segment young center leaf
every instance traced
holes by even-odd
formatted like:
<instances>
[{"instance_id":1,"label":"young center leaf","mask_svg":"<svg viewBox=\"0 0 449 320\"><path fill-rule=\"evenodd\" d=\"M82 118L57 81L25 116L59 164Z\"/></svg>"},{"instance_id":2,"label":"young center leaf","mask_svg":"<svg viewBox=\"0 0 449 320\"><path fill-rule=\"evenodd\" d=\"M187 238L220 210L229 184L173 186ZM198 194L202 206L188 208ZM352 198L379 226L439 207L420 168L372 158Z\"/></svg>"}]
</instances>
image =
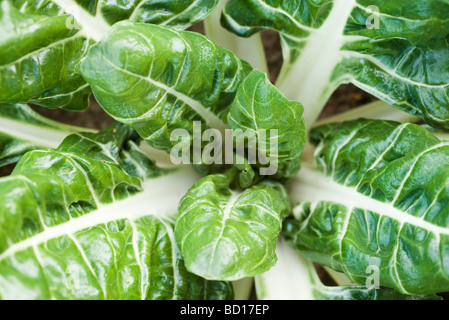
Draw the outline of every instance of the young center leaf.
<instances>
[{"instance_id":1,"label":"young center leaf","mask_svg":"<svg viewBox=\"0 0 449 320\"><path fill-rule=\"evenodd\" d=\"M270 269L276 262L276 243L282 227L282 220L289 212L290 207L285 187L279 183L266 180L250 188L242 190L233 186L236 170L231 170L224 174L209 175L196 183L181 200L175 228L176 241L184 257L187 269L191 272L207 279L216 280L236 280L260 274Z\"/></svg>"},{"instance_id":2,"label":"young center leaf","mask_svg":"<svg viewBox=\"0 0 449 320\"><path fill-rule=\"evenodd\" d=\"M232 297L230 284L222 282L209 282L186 271L182 258L174 240L173 220L176 215L178 201L199 176L190 168L175 170L159 169L137 146L136 134L124 125L116 125L97 134L87 133L70 135L57 149L32 151L23 156L11 176L0 179L0 299L219 299Z\"/></svg>"},{"instance_id":3,"label":"young center leaf","mask_svg":"<svg viewBox=\"0 0 449 320\"><path fill-rule=\"evenodd\" d=\"M64 108L70 110L84 110L88 107L91 90L79 73L79 64L92 44L100 40L113 24L122 20L129 20L165 25L180 29L186 28L192 24L205 18L217 4L218 0L199 0L195 1L175 0L164 1L142 0L133 0L123 3L115 1L97 0L88 1L74 0L47 0L43 1L25 0L1 0L0 5L0 86L0 103L33 103L52 108Z\"/></svg>"},{"instance_id":4,"label":"young center leaf","mask_svg":"<svg viewBox=\"0 0 449 320\"><path fill-rule=\"evenodd\" d=\"M248 135L253 135L257 141L257 150L250 150L258 153L258 159L263 161L264 156L271 159L265 166L259 162L254 163L255 168L265 168L267 176L271 178L290 178L297 174L301 166L302 154L306 138L306 130L302 116L303 110L301 103L287 100L270 82L265 73L254 69L241 84L228 116L228 122L231 129L236 131L241 130ZM247 149L252 148L248 142Z\"/></svg>"},{"instance_id":5,"label":"young center leaf","mask_svg":"<svg viewBox=\"0 0 449 320\"><path fill-rule=\"evenodd\" d=\"M448 250L449 236L448 220L449 214L449 143L438 139L426 129L414 124L375 120L359 120L321 126L312 130L311 141L317 146L315 156L318 168L304 166L292 184L290 194L295 207L293 216L285 224L284 233L290 243L314 261L345 273L351 281L364 285L375 269L381 286L390 287L407 294L423 294L449 291L449 269L446 258Z\"/></svg>"},{"instance_id":6,"label":"young center leaf","mask_svg":"<svg viewBox=\"0 0 449 320\"><path fill-rule=\"evenodd\" d=\"M264 29L274 29L280 33L284 56L284 64L276 84L279 89L290 99L300 100L306 110L304 116L308 129L315 122L332 93L342 83L352 83L395 107L421 117L429 124L436 127L449 128L448 90L449 66L447 32L449 25L449 3L441 0L420 1L412 4L406 0L391 1L387 0L376 1L362 0L289 0L285 1L273 0L230 0L224 9L223 22L227 28L242 36L249 36Z\"/></svg>"}]
</instances>

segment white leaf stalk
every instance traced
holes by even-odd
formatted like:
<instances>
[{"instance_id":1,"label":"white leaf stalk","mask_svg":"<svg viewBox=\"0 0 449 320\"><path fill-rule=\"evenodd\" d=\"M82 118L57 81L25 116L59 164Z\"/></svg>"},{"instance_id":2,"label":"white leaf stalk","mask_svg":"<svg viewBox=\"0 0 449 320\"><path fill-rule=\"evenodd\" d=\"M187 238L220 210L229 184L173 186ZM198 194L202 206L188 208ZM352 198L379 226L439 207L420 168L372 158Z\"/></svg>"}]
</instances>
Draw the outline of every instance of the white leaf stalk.
<instances>
[{"instance_id":1,"label":"white leaf stalk","mask_svg":"<svg viewBox=\"0 0 449 320\"><path fill-rule=\"evenodd\" d=\"M336 88L335 84L330 83L332 72L343 57L340 50L345 41L343 33L348 18L356 3L356 0L335 0L329 16L320 28L310 30L311 34L308 39L305 47L302 51L301 56L292 64L284 63L276 85L289 99L300 101L304 107L304 116L306 128L311 128L319 116L324 106ZM289 61L288 56L283 61Z\"/></svg>"},{"instance_id":2,"label":"white leaf stalk","mask_svg":"<svg viewBox=\"0 0 449 320\"><path fill-rule=\"evenodd\" d=\"M74 129L76 128L66 127L67 131L55 129L56 128L47 127L24 123L24 122L0 117L0 132L8 135L17 139L26 141L30 143L30 145L35 145L47 148L56 148L59 146L66 136L72 133L84 131L85 132L90 130L88 129L84 130L81 128Z\"/></svg>"},{"instance_id":3,"label":"white leaf stalk","mask_svg":"<svg viewBox=\"0 0 449 320\"><path fill-rule=\"evenodd\" d=\"M110 25L106 22L100 12L101 10L101 3L100 1L97 7L96 17L92 16L89 12L85 11L76 1L72 0L53 0L63 11L73 16L76 20L76 22L82 30L83 34L97 42L101 40L104 34L110 29ZM76 27L76 24L72 24L69 20L66 25Z\"/></svg>"},{"instance_id":4,"label":"white leaf stalk","mask_svg":"<svg viewBox=\"0 0 449 320\"><path fill-rule=\"evenodd\" d=\"M63 124L59 122L51 120L42 116L33 110L27 105L18 104L13 106L28 118L20 119L0 114L0 134L4 134L18 140L21 140L35 146L39 146L45 148L57 148L65 138L70 134L82 132L89 132L93 133L97 132L96 130Z\"/></svg>"},{"instance_id":5,"label":"white leaf stalk","mask_svg":"<svg viewBox=\"0 0 449 320\"><path fill-rule=\"evenodd\" d=\"M319 120L314 124L314 127L330 123L334 123L347 121L361 119L386 120L390 121L394 121L402 123L415 123L421 120L420 118L395 108L384 102L380 100L373 102L357 108L332 116Z\"/></svg>"},{"instance_id":6,"label":"white leaf stalk","mask_svg":"<svg viewBox=\"0 0 449 320\"><path fill-rule=\"evenodd\" d=\"M211 15L204 20L205 32L208 38L218 45L219 45L233 52L240 58L248 62L253 67L263 72L268 73L268 68L261 36L257 33L249 38L242 38L224 29L220 23L220 19L222 11L228 0L221 0Z\"/></svg>"},{"instance_id":7,"label":"white leaf stalk","mask_svg":"<svg viewBox=\"0 0 449 320\"><path fill-rule=\"evenodd\" d=\"M276 252L278 260L275 266L267 272L261 275L255 277L255 286L258 299L263 300L314 300L313 294L313 290L317 276L315 272L313 264L309 261L301 256L282 239L279 239Z\"/></svg>"},{"instance_id":8,"label":"white leaf stalk","mask_svg":"<svg viewBox=\"0 0 449 320\"><path fill-rule=\"evenodd\" d=\"M131 222L145 216L152 215L161 217L172 218L176 215L178 202L181 198L198 179L200 175L191 167L186 167L162 176L145 180L142 185L142 191L125 199L113 202L109 204L99 204L97 209L81 217L72 219L62 224L47 228L42 232L10 246L7 250L0 254L0 261L27 249L47 242L65 235L72 235L82 230L87 229L100 224L104 224L123 219L129 219ZM96 194L93 190L91 194Z\"/></svg>"}]
</instances>

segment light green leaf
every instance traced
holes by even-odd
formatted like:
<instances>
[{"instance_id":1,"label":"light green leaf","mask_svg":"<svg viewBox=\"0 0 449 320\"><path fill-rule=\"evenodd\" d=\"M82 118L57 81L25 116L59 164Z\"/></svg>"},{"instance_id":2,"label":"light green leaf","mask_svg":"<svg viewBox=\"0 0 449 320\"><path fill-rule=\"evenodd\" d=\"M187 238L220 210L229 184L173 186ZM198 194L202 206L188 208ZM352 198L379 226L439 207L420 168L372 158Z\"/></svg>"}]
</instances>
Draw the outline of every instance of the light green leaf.
<instances>
[{"instance_id":1,"label":"light green leaf","mask_svg":"<svg viewBox=\"0 0 449 320\"><path fill-rule=\"evenodd\" d=\"M280 33L284 54L284 65L277 82L278 88L290 99L301 101L305 108L305 119L308 129L314 123L332 93L342 83L352 83L389 104L422 118L429 124L436 127L449 128L448 95L449 89L448 80L449 70L447 32L449 25L449 2L441 0L422 1L412 4L405 0L390 1L348 0L290 0L286 1L274 0L230 0L224 11L224 22L227 27L242 36L248 36L264 29L274 29Z\"/></svg>"},{"instance_id":2,"label":"light green leaf","mask_svg":"<svg viewBox=\"0 0 449 320\"><path fill-rule=\"evenodd\" d=\"M176 129L186 129L191 135L193 132L193 121L201 121L201 129L212 128L223 130L227 127L226 117L239 85L251 70L250 66L239 59L229 51L217 46L205 37L197 33L177 31L170 28L126 21L116 24L100 43L92 48L81 67L82 74L92 87L97 100L104 109L118 121L130 125L146 140L156 148L168 151L178 142L171 141L170 135Z\"/></svg>"},{"instance_id":3,"label":"light green leaf","mask_svg":"<svg viewBox=\"0 0 449 320\"><path fill-rule=\"evenodd\" d=\"M265 181L246 190L241 190L232 186L236 173L233 169L225 174L210 175L197 182L181 200L175 228L175 235L177 243L184 257L188 270L207 279L222 280L236 280L256 275L264 272L271 268L276 262L275 248L277 239L282 227L282 220L289 212L290 207L284 186L275 182Z\"/></svg>"},{"instance_id":4,"label":"light green leaf","mask_svg":"<svg viewBox=\"0 0 449 320\"><path fill-rule=\"evenodd\" d=\"M391 106L380 100L378 100L362 106L352 109L318 120L313 126L320 126L324 124L331 123L347 121L352 120L362 119L385 120L394 121L402 123L408 122L411 123L417 123L421 121L420 118L395 108Z\"/></svg>"},{"instance_id":5,"label":"light green leaf","mask_svg":"<svg viewBox=\"0 0 449 320\"><path fill-rule=\"evenodd\" d=\"M182 258L174 240L173 223L179 199L199 177L190 167L175 171L159 169L136 145L137 137L134 132L121 124L96 134L75 134L66 138L59 148L29 152L20 161L11 176L0 179L0 298L5 299L209 299L230 298L231 288L229 284L221 282L209 282L186 271Z\"/></svg>"},{"instance_id":6,"label":"light green leaf","mask_svg":"<svg viewBox=\"0 0 449 320\"><path fill-rule=\"evenodd\" d=\"M0 167L6 165L17 162L24 153L28 151L40 148L54 148L58 147L65 137L72 133L83 131L89 131L88 129L65 125L55 121L50 120L41 116L32 110L28 105L18 104L14 105L4 104L0 106Z\"/></svg>"},{"instance_id":7,"label":"light green leaf","mask_svg":"<svg viewBox=\"0 0 449 320\"><path fill-rule=\"evenodd\" d=\"M292 184L290 192L293 203L298 204L294 210L294 218L289 218L284 231L290 243L314 261L345 273L352 282L363 284L372 275L369 271L378 270L380 286L390 287L407 294L423 294L449 291L449 269L446 259L449 240L448 216L449 212L449 143L436 138L426 129L414 124L401 124L389 121L359 120L321 126L311 131L311 140L317 147L315 157L318 165L317 169L304 166Z\"/></svg>"},{"instance_id":8,"label":"light green leaf","mask_svg":"<svg viewBox=\"0 0 449 320\"><path fill-rule=\"evenodd\" d=\"M20 0L1 0L0 5L0 87L0 103L33 103L52 108L60 107L70 110L84 110L88 107L91 90L79 73L79 64L92 44L100 40L115 22L127 19L170 26L180 29L185 28L205 18L217 4L218 0L198 0L194 1L178 0L162 1L148 0L137 0L127 1L125 5L118 1L95 0L88 1L76 0L46 0L42 1Z\"/></svg>"},{"instance_id":9,"label":"light green leaf","mask_svg":"<svg viewBox=\"0 0 449 320\"><path fill-rule=\"evenodd\" d=\"M65 22L71 17L67 14L55 15L56 8L47 2L48 8L39 10L35 14L29 13L26 6L21 10L9 1L3 0L0 4L0 88L0 103L26 103L30 102L52 108L60 107L70 110L82 110L87 109L90 90L88 86L76 70L78 64L89 48L89 39L78 29L68 29Z\"/></svg>"}]
</instances>

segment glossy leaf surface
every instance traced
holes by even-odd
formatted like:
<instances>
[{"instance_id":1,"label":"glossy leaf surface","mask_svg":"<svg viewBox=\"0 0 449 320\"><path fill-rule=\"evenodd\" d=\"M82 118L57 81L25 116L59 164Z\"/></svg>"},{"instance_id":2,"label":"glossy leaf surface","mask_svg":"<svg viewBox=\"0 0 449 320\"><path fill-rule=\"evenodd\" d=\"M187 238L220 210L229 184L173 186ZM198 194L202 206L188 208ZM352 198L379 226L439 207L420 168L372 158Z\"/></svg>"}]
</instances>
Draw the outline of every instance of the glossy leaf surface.
<instances>
[{"instance_id":1,"label":"glossy leaf surface","mask_svg":"<svg viewBox=\"0 0 449 320\"><path fill-rule=\"evenodd\" d=\"M265 181L243 191L232 187L235 174L234 170L223 174L207 176L196 183L181 200L175 230L176 240L186 262L187 269L192 272L208 279L223 280L235 280L256 275L264 272L271 268L276 262L276 242L282 227L282 220L289 212L290 206L285 188L280 183Z\"/></svg>"},{"instance_id":2,"label":"glossy leaf surface","mask_svg":"<svg viewBox=\"0 0 449 320\"><path fill-rule=\"evenodd\" d=\"M335 89L342 83L352 83L371 94L400 109L421 117L431 126L449 128L448 90L449 66L447 53L449 46L446 39L449 25L449 5L446 1L438 0L421 1L410 5L410 1L328 0L313 1L309 0L231 0L226 6L223 19L226 27L240 35L248 36L264 29L274 29L280 33L284 54L284 65L277 82L278 88L290 99L295 99L304 104L306 124L309 128L318 117L323 107Z\"/></svg>"},{"instance_id":3,"label":"glossy leaf surface","mask_svg":"<svg viewBox=\"0 0 449 320\"><path fill-rule=\"evenodd\" d=\"M159 169L136 145L136 134L124 125L118 125L97 134L77 134L67 137L58 149L31 151L22 158L11 176L0 179L0 298L5 299L211 299L231 298L232 291L229 284L222 282L209 282L186 271L183 260L174 240L173 229L173 219L176 215L178 201L199 176L190 168L174 171Z\"/></svg>"},{"instance_id":4,"label":"glossy leaf surface","mask_svg":"<svg viewBox=\"0 0 449 320\"><path fill-rule=\"evenodd\" d=\"M312 131L311 141L317 145L316 158L318 168L303 167L292 186L291 197L298 205L294 210L294 217L286 223L285 233L291 243L311 259L345 273L351 281L362 284L376 271L381 286L394 288L403 293L416 294L444 292L449 289L448 268L446 262L449 228L448 186L449 144L436 138L427 130L417 125L373 120L360 120L321 126Z\"/></svg>"},{"instance_id":5,"label":"glossy leaf surface","mask_svg":"<svg viewBox=\"0 0 449 320\"><path fill-rule=\"evenodd\" d=\"M187 1L183 0L161 1L149 0L117 1L95 0L86 1L76 0L47 0L41 1L19 0L1 0L0 5L0 87L0 103L33 103L52 108L64 108L70 110L84 110L88 107L91 90L79 73L79 63L85 56L91 45L101 39L114 23L127 19L144 22L171 26L180 29L187 28L192 24L205 18L217 4L217 0L207 0Z\"/></svg>"},{"instance_id":6,"label":"glossy leaf surface","mask_svg":"<svg viewBox=\"0 0 449 320\"><path fill-rule=\"evenodd\" d=\"M216 45L200 34L173 30L165 27L129 22L122 22L115 25L102 41L90 51L81 68L83 75L93 89L96 99L107 112L118 121L130 125L153 147L170 152L180 144L177 134L182 129L186 134L187 151L200 152L208 146L207 131L212 128L220 154L227 138L227 130L232 129L231 140L238 135L237 130L258 140L252 150L259 158L247 162L254 167L246 168L250 171L261 168L270 161L274 168L272 173L249 172L242 185L247 188L257 180L256 175L269 175L275 178L289 178L299 171L302 150L305 142L305 132L301 103L287 100L269 81L265 74L252 68L229 51ZM226 154L217 156L219 164L237 164L226 159L232 158L237 146L236 142L229 150L226 144ZM196 164L207 163L204 154L187 156L187 161ZM237 166L244 166L249 154L247 141L241 144L244 150L237 155L244 161ZM271 160L271 147L276 151ZM278 130L273 135L270 130ZM195 149L196 140L199 148Z\"/></svg>"}]
</instances>

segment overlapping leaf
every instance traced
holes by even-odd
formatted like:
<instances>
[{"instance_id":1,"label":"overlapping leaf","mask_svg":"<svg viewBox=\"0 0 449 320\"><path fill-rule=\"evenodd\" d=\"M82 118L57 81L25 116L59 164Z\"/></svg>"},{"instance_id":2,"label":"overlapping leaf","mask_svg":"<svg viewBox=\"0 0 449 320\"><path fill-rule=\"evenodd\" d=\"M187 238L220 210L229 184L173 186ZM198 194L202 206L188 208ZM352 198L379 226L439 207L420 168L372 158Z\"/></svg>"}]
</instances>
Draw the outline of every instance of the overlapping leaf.
<instances>
[{"instance_id":1,"label":"overlapping leaf","mask_svg":"<svg viewBox=\"0 0 449 320\"><path fill-rule=\"evenodd\" d=\"M194 1L176 0L170 1L136 0L126 2L98 0L85 1L77 0L48 0L40 1L20 0L16 1L0 0L0 87L0 103L33 103L52 108L60 107L70 110L84 110L88 107L91 90L79 73L78 66L92 44L100 39L114 23L126 19L172 26L181 29L205 18L217 4L217 0L200 0Z\"/></svg>"},{"instance_id":2,"label":"overlapping leaf","mask_svg":"<svg viewBox=\"0 0 449 320\"><path fill-rule=\"evenodd\" d=\"M449 143L436 138L426 129L414 124L401 124L386 121L361 120L321 126L312 131L311 141L317 145L316 158L319 169L303 168L292 187L291 196L294 202L299 203L294 212L294 217L286 223L285 233L291 243L314 261L343 272L354 282L363 284L371 274L368 269L377 270L381 286L394 288L403 293L415 294L445 292L449 290L449 269L446 262L449 230L449 193L448 189L449 173Z\"/></svg>"},{"instance_id":3,"label":"overlapping leaf","mask_svg":"<svg viewBox=\"0 0 449 320\"><path fill-rule=\"evenodd\" d=\"M302 119L303 107L299 102L286 99L269 81L264 73L254 69L242 83L229 112L228 119L229 126L235 131L241 130L248 135L252 134L257 143L257 150L251 150L249 145L247 152L257 152L259 162L254 163L256 168L265 168L266 174L272 178L291 178L299 171L301 164L301 158L306 138L306 132L303 117ZM269 164L261 165L260 160L267 160L271 157ZM271 148L276 153L271 155Z\"/></svg>"},{"instance_id":4,"label":"overlapping leaf","mask_svg":"<svg viewBox=\"0 0 449 320\"><path fill-rule=\"evenodd\" d=\"M31 151L22 158L11 176L0 179L0 298L7 299L213 299L230 298L231 290L229 284L222 282L209 282L186 271L182 258L174 240L172 219L176 214L178 200L197 179L197 174L190 169L171 171L158 169L136 145L136 134L122 124L96 134L74 134L65 139L58 149Z\"/></svg>"},{"instance_id":5,"label":"overlapping leaf","mask_svg":"<svg viewBox=\"0 0 449 320\"><path fill-rule=\"evenodd\" d=\"M39 148L58 147L65 137L72 133L89 130L66 125L50 120L41 116L32 110L28 105L18 104L4 104L0 106L0 167L6 165L17 162L24 153L31 150Z\"/></svg>"},{"instance_id":6,"label":"overlapping leaf","mask_svg":"<svg viewBox=\"0 0 449 320\"><path fill-rule=\"evenodd\" d=\"M278 261L276 265L266 273L256 276L255 281L255 286L258 299L265 300L442 300L436 295L408 295L400 293L393 289L384 287L377 287L374 281L364 285L356 285L349 283L346 278L344 283L332 277L336 281L337 286L328 286L323 284L313 263L294 250L283 239L279 239L276 251L278 257ZM320 270L322 275L324 270Z\"/></svg>"},{"instance_id":7,"label":"overlapping leaf","mask_svg":"<svg viewBox=\"0 0 449 320\"><path fill-rule=\"evenodd\" d=\"M235 147L231 146L229 154L221 155L225 142L227 129L233 129L232 136L236 138L236 131L251 135L257 140L253 152L266 157L263 165L259 157L250 161L246 157L247 151L237 155L244 161L236 165L246 173L240 179L245 187L255 182L260 172L254 173L254 169L260 168L272 160L267 166L274 164L274 172L260 175L270 175L276 178L289 178L299 170L305 138L305 130L302 118L302 107L300 103L288 100L270 83L265 74L252 68L229 51L214 44L202 35L170 29L165 27L129 22L122 22L115 25L99 44L92 48L81 67L82 73L93 89L97 101L115 119L131 126L154 147L169 152L180 143L176 133L183 128L187 134L188 151L193 148L195 141L199 139L199 146L205 148L210 142L202 135L208 129L217 129L219 157L215 164L230 164L225 158L232 158ZM186 159L196 164L207 163L201 155L199 162L192 155ZM272 147L278 154L269 154ZM199 122L199 129L195 129L195 122ZM246 142L244 151L249 148ZM273 128L277 133L270 133Z\"/></svg>"},{"instance_id":8,"label":"overlapping leaf","mask_svg":"<svg viewBox=\"0 0 449 320\"><path fill-rule=\"evenodd\" d=\"M289 99L296 99L302 102L305 108L305 119L308 126L314 123L333 91L342 83L352 83L392 105L400 109L421 117L429 124L436 127L449 128L448 93L449 64L447 52L449 48L447 41L449 22L449 5L446 1L438 0L422 1L412 5L406 0L391 1L345 0L322 0L318 1L302 0L281 1L277 0L230 0L224 11L224 22L228 28L240 35L248 36L263 29L273 29L280 32L284 53L285 64L276 84Z\"/></svg>"},{"instance_id":9,"label":"overlapping leaf","mask_svg":"<svg viewBox=\"0 0 449 320\"><path fill-rule=\"evenodd\" d=\"M226 116L241 82L248 74L252 68L229 51L213 44L205 37L197 33L179 31L159 26L126 21L116 24L103 40L90 51L81 68L82 74L91 85L97 101L114 118L135 128L144 139L157 148L169 151L176 142L171 140L171 133L176 129L185 129L193 135L193 121L201 121L202 130L209 127L222 130L226 127Z\"/></svg>"},{"instance_id":10,"label":"overlapping leaf","mask_svg":"<svg viewBox=\"0 0 449 320\"><path fill-rule=\"evenodd\" d=\"M175 230L176 240L186 262L187 269L192 272L208 279L223 280L235 280L260 274L270 269L276 262L276 242L282 227L282 220L289 212L290 207L287 194L283 185L273 182L265 181L245 190L241 190L232 185L237 171L233 170L224 174L210 175L197 182L181 200Z\"/></svg>"}]
</instances>

